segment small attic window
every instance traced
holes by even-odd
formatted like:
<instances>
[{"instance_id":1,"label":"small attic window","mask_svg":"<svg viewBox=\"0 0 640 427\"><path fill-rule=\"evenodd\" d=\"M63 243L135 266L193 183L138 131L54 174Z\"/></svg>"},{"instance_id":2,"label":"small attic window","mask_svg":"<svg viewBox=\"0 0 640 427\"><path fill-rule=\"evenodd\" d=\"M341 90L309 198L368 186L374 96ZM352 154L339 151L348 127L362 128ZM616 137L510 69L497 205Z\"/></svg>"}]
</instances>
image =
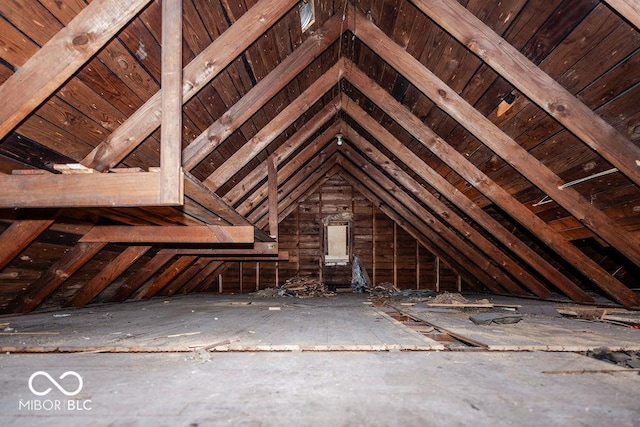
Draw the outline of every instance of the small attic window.
<instances>
[{"instance_id":1,"label":"small attic window","mask_svg":"<svg viewBox=\"0 0 640 427\"><path fill-rule=\"evenodd\" d=\"M299 7L301 26L302 32L305 32L315 21L315 12L314 7L313 0L304 0L300 3Z\"/></svg>"}]
</instances>

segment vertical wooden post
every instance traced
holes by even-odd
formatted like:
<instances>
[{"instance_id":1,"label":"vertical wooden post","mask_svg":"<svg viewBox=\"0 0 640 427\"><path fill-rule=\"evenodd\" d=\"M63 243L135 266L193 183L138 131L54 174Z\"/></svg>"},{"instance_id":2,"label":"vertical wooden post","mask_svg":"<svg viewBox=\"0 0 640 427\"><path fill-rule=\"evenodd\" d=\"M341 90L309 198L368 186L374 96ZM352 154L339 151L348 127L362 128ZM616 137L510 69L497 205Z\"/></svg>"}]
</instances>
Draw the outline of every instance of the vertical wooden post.
<instances>
[{"instance_id":1,"label":"vertical wooden post","mask_svg":"<svg viewBox=\"0 0 640 427\"><path fill-rule=\"evenodd\" d=\"M161 202L182 205L184 192L181 166L182 140L182 19L182 0L163 0L162 5L162 11L161 92L161 141L160 158Z\"/></svg>"},{"instance_id":2,"label":"vertical wooden post","mask_svg":"<svg viewBox=\"0 0 640 427\"><path fill-rule=\"evenodd\" d=\"M436 279L435 288L436 292L439 292L440 288L440 261L439 257L436 257Z\"/></svg>"},{"instance_id":3,"label":"vertical wooden post","mask_svg":"<svg viewBox=\"0 0 640 427\"><path fill-rule=\"evenodd\" d=\"M298 206L295 211L296 215L296 248L297 252L296 263L296 275L300 275L300 206ZM277 287L277 282L276 285Z\"/></svg>"},{"instance_id":4,"label":"vertical wooden post","mask_svg":"<svg viewBox=\"0 0 640 427\"><path fill-rule=\"evenodd\" d=\"M223 281L222 274L218 274L218 290L220 294L223 292Z\"/></svg>"},{"instance_id":5,"label":"vertical wooden post","mask_svg":"<svg viewBox=\"0 0 640 427\"><path fill-rule=\"evenodd\" d=\"M256 262L256 292L260 290L260 262Z\"/></svg>"},{"instance_id":6,"label":"vertical wooden post","mask_svg":"<svg viewBox=\"0 0 640 427\"><path fill-rule=\"evenodd\" d=\"M267 160L268 172L268 200L269 232L272 238L278 239L278 188L276 162L272 154Z\"/></svg>"},{"instance_id":7,"label":"vertical wooden post","mask_svg":"<svg viewBox=\"0 0 640 427\"><path fill-rule=\"evenodd\" d=\"M375 206L372 205L372 243L373 241L372 248L372 262L373 266L372 277L372 283L375 288L376 284L376 229L376 221Z\"/></svg>"},{"instance_id":8,"label":"vertical wooden post","mask_svg":"<svg viewBox=\"0 0 640 427\"><path fill-rule=\"evenodd\" d=\"M394 222L393 233L393 282L394 286L398 287L398 283L397 262L397 224L398 223Z\"/></svg>"},{"instance_id":9,"label":"vertical wooden post","mask_svg":"<svg viewBox=\"0 0 640 427\"><path fill-rule=\"evenodd\" d=\"M418 241L416 239L416 289L420 289L420 246Z\"/></svg>"},{"instance_id":10,"label":"vertical wooden post","mask_svg":"<svg viewBox=\"0 0 640 427\"><path fill-rule=\"evenodd\" d=\"M457 290L460 294L462 291L462 284L461 277L459 274L457 277Z\"/></svg>"},{"instance_id":11,"label":"vertical wooden post","mask_svg":"<svg viewBox=\"0 0 640 427\"><path fill-rule=\"evenodd\" d=\"M318 222L320 229L320 239L319 246L320 244L319 257L319 282L323 283L324 256L326 250L325 243L325 227L324 223L322 219L322 190L320 187L319 191L318 216L317 222Z\"/></svg>"},{"instance_id":12,"label":"vertical wooden post","mask_svg":"<svg viewBox=\"0 0 640 427\"><path fill-rule=\"evenodd\" d=\"M239 283L240 293L244 292L243 291L243 268L244 264L243 262L239 262Z\"/></svg>"}]
</instances>

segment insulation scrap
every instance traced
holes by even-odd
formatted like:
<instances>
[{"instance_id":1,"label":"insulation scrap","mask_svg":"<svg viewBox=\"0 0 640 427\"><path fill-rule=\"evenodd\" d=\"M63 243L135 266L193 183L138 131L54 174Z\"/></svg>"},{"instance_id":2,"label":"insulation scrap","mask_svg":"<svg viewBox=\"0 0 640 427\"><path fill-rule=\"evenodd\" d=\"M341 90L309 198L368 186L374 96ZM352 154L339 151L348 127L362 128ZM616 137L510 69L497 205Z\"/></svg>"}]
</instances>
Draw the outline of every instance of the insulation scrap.
<instances>
[{"instance_id":1,"label":"insulation scrap","mask_svg":"<svg viewBox=\"0 0 640 427\"><path fill-rule=\"evenodd\" d=\"M280 295L280 291L278 288L274 288L270 287L272 288L268 288L257 291L253 294L254 296L268 298L282 296Z\"/></svg>"},{"instance_id":2,"label":"insulation scrap","mask_svg":"<svg viewBox=\"0 0 640 427\"><path fill-rule=\"evenodd\" d=\"M392 294L400 291L393 283L389 282L381 282L376 285L372 292L374 295L379 296L389 296Z\"/></svg>"},{"instance_id":3,"label":"insulation scrap","mask_svg":"<svg viewBox=\"0 0 640 427\"><path fill-rule=\"evenodd\" d=\"M450 293L445 291L444 293L440 294L433 298L430 302L440 304L467 304L470 302L464 297L458 293Z\"/></svg>"}]
</instances>

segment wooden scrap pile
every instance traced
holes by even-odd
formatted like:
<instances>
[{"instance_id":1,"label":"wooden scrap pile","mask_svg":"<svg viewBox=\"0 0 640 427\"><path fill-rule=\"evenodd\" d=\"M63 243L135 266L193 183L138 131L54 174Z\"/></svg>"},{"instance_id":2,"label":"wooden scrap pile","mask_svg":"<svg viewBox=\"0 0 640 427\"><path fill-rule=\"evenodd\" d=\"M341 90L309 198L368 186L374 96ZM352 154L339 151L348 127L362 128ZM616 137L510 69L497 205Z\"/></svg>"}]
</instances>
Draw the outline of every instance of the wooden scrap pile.
<instances>
[{"instance_id":1,"label":"wooden scrap pile","mask_svg":"<svg viewBox=\"0 0 640 427\"><path fill-rule=\"evenodd\" d=\"M433 307L445 307L468 308L492 308L496 306L486 299L482 299L474 301L468 301L465 297L458 293L450 293L445 291L432 299L426 304Z\"/></svg>"},{"instance_id":2,"label":"wooden scrap pile","mask_svg":"<svg viewBox=\"0 0 640 427\"><path fill-rule=\"evenodd\" d=\"M325 284L314 279L306 277L297 276L287 280L280 288L285 291L285 295L295 296L299 298L320 297L332 296L336 294L329 291Z\"/></svg>"}]
</instances>

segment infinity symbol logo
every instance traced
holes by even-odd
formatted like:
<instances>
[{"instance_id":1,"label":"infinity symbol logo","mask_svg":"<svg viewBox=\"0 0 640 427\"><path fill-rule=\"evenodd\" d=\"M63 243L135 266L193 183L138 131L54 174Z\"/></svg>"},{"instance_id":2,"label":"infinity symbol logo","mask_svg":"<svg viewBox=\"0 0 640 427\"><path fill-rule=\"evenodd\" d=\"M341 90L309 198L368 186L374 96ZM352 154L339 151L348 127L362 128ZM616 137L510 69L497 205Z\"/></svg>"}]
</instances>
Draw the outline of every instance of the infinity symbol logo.
<instances>
[{"instance_id":1,"label":"infinity symbol logo","mask_svg":"<svg viewBox=\"0 0 640 427\"><path fill-rule=\"evenodd\" d=\"M59 378L61 380L69 376L73 376L77 378L79 383L77 389L70 392L65 389L52 377L48 373L44 371L37 371L30 376L28 384L30 391L34 394L38 396L43 396L48 394L52 390L51 386L42 392L38 391L33 388L33 380L38 376L44 376L60 391L67 396L74 396L78 394L81 390L83 386L83 380L81 376L77 373L73 371L68 371L62 374Z\"/></svg>"}]
</instances>

